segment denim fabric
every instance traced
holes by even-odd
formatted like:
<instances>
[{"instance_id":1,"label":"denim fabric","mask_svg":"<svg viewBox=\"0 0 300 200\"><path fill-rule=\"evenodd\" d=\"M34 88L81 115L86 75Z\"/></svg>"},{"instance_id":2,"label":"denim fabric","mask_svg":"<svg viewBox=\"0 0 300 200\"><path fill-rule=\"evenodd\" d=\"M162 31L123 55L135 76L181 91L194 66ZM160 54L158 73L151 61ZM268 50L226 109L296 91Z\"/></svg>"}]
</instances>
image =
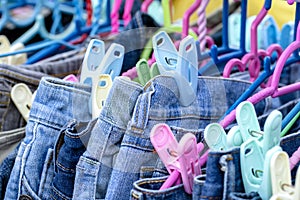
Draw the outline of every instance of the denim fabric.
<instances>
[{"instance_id":1,"label":"denim fabric","mask_svg":"<svg viewBox=\"0 0 300 200\"><path fill-rule=\"evenodd\" d=\"M140 58L140 56L147 42L152 38L153 34L157 31L159 26L150 16L145 13L141 13L139 10L134 16L127 26L124 29L117 37L114 41L116 43L123 45L125 48L125 52L124 59L122 67L121 74L127 71L136 65Z\"/></svg>"},{"instance_id":2,"label":"denim fabric","mask_svg":"<svg viewBox=\"0 0 300 200\"><path fill-rule=\"evenodd\" d=\"M93 130L85 153L81 156L76 168L75 186L74 188L73 199L83 200L84 199L103 199L105 195L112 170L112 167L120 147L119 147L126 129L128 123L131 118L134 106L138 97L142 92L142 87L137 83L130 81L123 77L116 77L114 82L97 122Z\"/></svg>"},{"instance_id":3,"label":"denim fabric","mask_svg":"<svg viewBox=\"0 0 300 200\"><path fill-rule=\"evenodd\" d=\"M13 151L20 142L23 137L24 139L25 133L25 128L21 128L17 129L9 131L0 132L0 165L4 159L9 155L11 151Z\"/></svg>"},{"instance_id":4,"label":"denim fabric","mask_svg":"<svg viewBox=\"0 0 300 200\"><path fill-rule=\"evenodd\" d=\"M288 153L289 157L291 157L294 152L299 148L300 144L300 133L298 129L298 132L291 134L282 138L280 144L280 145L284 151ZM300 163L300 161L294 168L291 172L292 178L292 183L294 184L296 176L296 173Z\"/></svg>"},{"instance_id":5,"label":"denim fabric","mask_svg":"<svg viewBox=\"0 0 300 200\"><path fill-rule=\"evenodd\" d=\"M149 82L144 88L144 92L138 99L134 109L133 116L128 125L125 136L122 141L120 150L116 160L110 180L107 192L106 199L128 199L134 182L138 180L141 167L146 166L154 166L161 169L163 166L154 150L150 140L150 133L153 126L159 123L167 123L170 127L178 141L185 133L190 132L194 134L198 137L198 141L202 141L201 131L210 123L217 121L231 104L248 88L250 83L238 80L208 77L198 77L198 86L197 97L191 105L185 107L180 105L178 88L176 82L172 77L162 76L158 76ZM262 106L263 111L263 103L256 106Z\"/></svg>"},{"instance_id":6,"label":"denim fabric","mask_svg":"<svg viewBox=\"0 0 300 200\"><path fill-rule=\"evenodd\" d=\"M76 165L80 157L84 152L86 148L90 135L92 129L96 123L96 119L89 122L78 122L75 120L69 124L67 128L61 131L60 135L57 140L55 146L54 150L54 154L55 172L52 187L52 194L51 198L56 200L60 199L61 200L72 199L74 186Z\"/></svg>"},{"instance_id":7,"label":"denim fabric","mask_svg":"<svg viewBox=\"0 0 300 200\"><path fill-rule=\"evenodd\" d=\"M32 92L37 89L40 79L44 76L48 76L50 75L62 78L64 76L74 72L77 72L82 62L77 61L77 65L75 61L78 58L72 58L72 59L58 63L54 63L28 66L29 67L18 66L0 65L0 86L1 84L0 91L0 131L5 131L12 130L17 128L24 127L26 123L10 98L10 93L11 89L15 84L20 83L25 83L29 87Z\"/></svg>"},{"instance_id":8,"label":"denim fabric","mask_svg":"<svg viewBox=\"0 0 300 200\"><path fill-rule=\"evenodd\" d=\"M159 189L166 180L169 177L161 177L159 178L143 179L135 182L133 185L133 189L131 191L131 198L129 199L136 200L156 200L160 199L169 200L185 200L192 199L192 195L187 194L184 190L183 184L182 184L168 188L169 189L159 190Z\"/></svg>"},{"instance_id":9,"label":"denim fabric","mask_svg":"<svg viewBox=\"0 0 300 200\"><path fill-rule=\"evenodd\" d=\"M18 151L19 147L19 144L6 158L1 164L0 167L0 199L3 199L5 194L6 189L10 176L11 172L13 168L14 162L15 164L15 159L17 156Z\"/></svg>"},{"instance_id":10,"label":"denim fabric","mask_svg":"<svg viewBox=\"0 0 300 200\"><path fill-rule=\"evenodd\" d=\"M88 111L88 103L89 101L91 88L89 86L63 81L59 79L44 77L41 81L37 90L36 96L31 108L28 123L26 127L26 136L22 142L10 177L5 196L5 199L18 199L18 197L30 196L33 199L50 199L51 183L54 175L53 152L55 142L59 134L60 129L66 125L70 121L75 118L80 121L86 121L92 119Z\"/></svg>"},{"instance_id":11,"label":"denim fabric","mask_svg":"<svg viewBox=\"0 0 300 200\"><path fill-rule=\"evenodd\" d=\"M208 159L206 165L206 181L202 174L200 177L196 177L194 181L194 185L193 198L195 200L202 199L200 200L209 199L228 199L229 192L243 192L244 188L243 183L241 178L240 159L240 148L234 148L228 151L216 152L209 152Z\"/></svg>"},{"instance_id":12,"label":"denim fabric","mask_svg":"<svg viewBox=\"0 0 300 200\"><path fill-rule=\"evenodd\" d=\"M73 57L68 58L64 59L63 56L65 55L61 55L61 60L57 60L49 62L41 63L37 63L32 65L28 65L18 66L29 70L30 70L43 73L52 76L59 78L63 78L69 74L73 74L77 75L81 67L84 56L80 54Z\"/></svg>"},{"instance_id":13,"label":"denim fabric","mask_svg":"<svg viewBox=\"0 0 300 200\"><path fill-rule=\"evenodd\" d=\"M261 198L257 192L253 192L249 194L239 193L232 193L229 195L229 199L232 200L245 200L243 199L247 200L249 199L250 200L261 200Z\"/></svg>"}]
</instances>

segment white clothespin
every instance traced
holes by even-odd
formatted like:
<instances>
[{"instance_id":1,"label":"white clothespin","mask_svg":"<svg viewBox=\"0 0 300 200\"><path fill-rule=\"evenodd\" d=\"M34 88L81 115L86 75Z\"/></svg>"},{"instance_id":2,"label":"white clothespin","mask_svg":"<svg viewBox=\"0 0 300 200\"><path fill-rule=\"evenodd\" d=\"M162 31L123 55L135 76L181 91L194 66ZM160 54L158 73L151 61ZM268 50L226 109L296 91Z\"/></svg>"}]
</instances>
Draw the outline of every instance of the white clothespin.
<instances>
[{"instance_id":1,"label":"white clothespin","mask_svg":"<svg viewBox=\"0 0 300 200\"><path fill-rule=\"evenodd\" d=\"M24 119L26 120L24 121L28 121L30 109L35 96L32 93L27 85L23 83L19 83L19 84L14 85L11 91L11 97L14 103Z\"/></svg>"}]
</instances>

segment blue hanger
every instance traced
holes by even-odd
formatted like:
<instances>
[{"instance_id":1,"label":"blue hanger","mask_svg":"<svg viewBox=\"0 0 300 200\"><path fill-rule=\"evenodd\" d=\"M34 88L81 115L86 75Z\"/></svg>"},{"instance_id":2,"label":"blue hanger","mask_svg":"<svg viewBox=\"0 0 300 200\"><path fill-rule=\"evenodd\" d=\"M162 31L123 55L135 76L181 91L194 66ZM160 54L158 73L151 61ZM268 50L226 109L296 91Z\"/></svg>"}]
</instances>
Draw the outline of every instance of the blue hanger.
<instances>
[{"instance_id":1,"label":"blue hanger","mask_svg":"<svg viewBox=\"0 0 300 200\"><path fill-rule=\"evenodd\" d=\"M286 127L291 120L297 115L300 110L300 102L298 102L294 107L285 117L282 122L282 130Z\"/></svg>"},{"instance_id":2,"label":"blue hanger","mask_svg":"<svg viewBox=\"0 0 300 200\"><path fill-rule=\"evenodd\" d=\"M75 13L72 21L68 27L66 28L64 32L57 34L52 34L47 31L45 26L44 17L41 13L37 15L35 24L26 32L20 37L16 40L15 40L13 44L19 43L23 43L24 44L34 37L38 33L42 38L47 39L55 40L64 38L71 34L78 26L75 25L79 23L84 23L81 17L82 15L82 10L83 4L82 6L82 1L77 1L73 0L73 4L74 4L76 9L76 13ZM54 11L54 14L58 14L60 12ZM58 21L54 20L57 26ZM57 19L60 19L59 15Z\"/></svg>"},{"instance_id":3,"label":"blue hanger","mask_svg":"<svg viewBox=\"0 0 300 200\"><path fill-rule=\"evenodd\" d=\"M272 75L275 69L275 65L271 67L271 58L267 57L265 57L264 62L264 69L262 73L260 75L251 85L238 99L233 105L229 108L221 119L222 119L232 111L243 101L244 101L250 97L253 93L266 79ZM293 56L288 59L285 65L289 65L296 62L300 61L300 57L297 53L297 51L295 51ZM295 24L296 24L297 21L297 25L300 18L300 3L297 3L296 8L296 20ZM295 31L294 32L296 36L297 30L296 32L297 28L295 25Z\"/></svg>"},{"instance_id":4,"label":"blue hanger","mask_svg":"<svg viewBox=\"0 0 300 200\"><path fill-rule=\"evenodd\" d=\"M241 58L246 52L245 43L246 31L247 9L247 0L242 0L241 5L241 14L240 45L240 49L236 50L229 47L228 36L228 16L229 18L228 9L228 0L224 0L223 3L223 8L222 21L223 25L222 36L222 46L219 48L215 45L212 46L208 56L204 57L207 58L211 55L212 60L205 65L206 66L201 67L198 73L200 75L205 74L205 72L211 68L211 67L216 65L219 66L223 65L231 59L234 58ZM217 57L221 54L225 54L220 57L219 58Z\"/></svg>"},{"instance_id":5,"label":"blue hanger","mask_svg":"<svg viewBox=\"0 0 300 200\"><path fill-rule=\"evenodd\" d=\"M103 0L98 0L100 1L94 0L92 0L93 10L93 18L92 27L93 27L90 33L90 36L92 36L96 35L100 33L107 32L111 31L111 20L110 16L111 10L109 9L105 9L105 15L104 22L100 23L99 23L101 18L102 21L102 14L101 16L103 9ZM106 4L106 8L110 8L111 6L111 1L109 0L104 0Z\"/></svg>"},{"instance_id":6,"label":"blue hanger","mask_svg":"<svg viewBox=\"0 0 300 200\"><path fill-rule=\"evenodd\" d=\"M2 14L0 24L0 29L1 31L8 22L9 22L13 24L18 27L25 27L29 25L34 22L36 17L41 10L43 2L40 0L35 1L35 6L33 14L28 19L22 20L17 20L13 18L10 14L10 9L13 8L26 5L27 3L25 2L13 5L14 6L9 6L8 1L6 0L1 0L1 4Z\"/></svg>"}]
</instances>

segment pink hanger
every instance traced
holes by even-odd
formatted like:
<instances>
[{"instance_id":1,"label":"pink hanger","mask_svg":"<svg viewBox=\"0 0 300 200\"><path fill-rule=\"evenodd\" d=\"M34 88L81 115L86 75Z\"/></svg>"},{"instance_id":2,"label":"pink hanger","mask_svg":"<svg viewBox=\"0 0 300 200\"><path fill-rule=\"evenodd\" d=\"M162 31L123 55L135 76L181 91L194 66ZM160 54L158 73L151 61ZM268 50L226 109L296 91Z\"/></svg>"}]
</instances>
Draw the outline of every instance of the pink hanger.
<instances>
[{"instance_id":1,"label":"pink hanger","mask_svg":"<svg viewBox=\"0 0 300 200\"><path fill-rule=\"evenodd\" d=\"M289 160L290 166L290 170L294 170L293 169L297 164L300 160L300 146L292 155Z\"/></svg>"},{"instance_id":2,"label":"pink hanger","mask_svg":"<svg viewBox=\"0 0 300 200\"><path fill-rule=\"evenodd\" d=\"M192 5L184 14L183 18L182 33L182 39L186 37L188 35L189 25L189 21L191 16L197 9L201 4L201 1L203 0L196 0Z\"/></svg>"},{"instance_id":3,"label":"pink hanger","mask_svg":"<svg viewBox=\"0 0 300 200\"><path fill-rule=\"evenodd\" d=\"M122 2L122 0L115 0L115 2L113 6L112 11L110 17L111 15L111 27L112 25L111 33L113 33L114 34L119 32L119 10L121 6ZM125 0L125 5L123 17L125 27L128 24L131 19L131 14L130 14L133 4L134 0L127 0L126 2Z\"/></svg>"},{"instance_id":4,"label":"pink hanger","mask_svg":"<svg viewBox=\"0 0 300 200\"><path fill-rule=\"evenodd\" d=\"M142 3L141 7L141 11L146 13L147 12L150 5L153 1L154 0L146 0Z\"/></svg>"},{"instance_id":5,"label":"pink hanger","mask_svg":"<svg viewBox=\"0 0 300 200\"><path fill-rule=\"evenodd\" d=\"M125 6L123 15L124 25L125 26L130 22L131 18L131 11L133 6L134 0L126 0L125 2Z\"/></svg>"},{"instance_id":6,"label":"pink hanger","mask_svg":"<svg viewBox=\"0 0 300 200\"><path fill-rule=\"evenodd\" d=\"M300 48L300 21L298 22L297 31L297 35L296 40L292 43L285 49L281 55L278 60L271 80L271 84L270 86L255 94L251 97L246 100L254 104L255 104L264 99L270 96L274 98L286 94L299 90L300 90L300 82L297 82L290 85L279 88L278 87L281 73L285 64L287 60L291 55L294 51ZM236 114L236 110L233 110L230 114L225 117L220 123L223 127L227 127L235 118Z\"/></svg>"},{"instance_id":7,"label":"pink hanger","mask_svg":"<svg viewBox=\"0 0 300 200\"><path fill-rule=\"evenodd\" d=\"M264 6L253 22L251 26L251 35L250 52L245 55L241 60L236 58L235 59L231 59L226 65L223 72L223 77L229 78L233 67L237 66L240 72L246 71L246 67L248 63L249 65L250 81L252 82L258 77L260 70L260 57L263 58L267 56L270 56L275 52L280 56L282 52L282 49L280 45L276 44L270 45L266 51L264 50L258 50L258 45L257 30L258 26L262 21L267 14L271 6L266 6ZM271 5L271 1L269 1L269 4Z\"/></svg>"},{"instance_id":8,"label":"pink hanger","mask_svg":"<svg viewBox=\"0 0 300 200\"><path fill-rule=\"evenodd\" d=\"M205 50L206 44L208 44L210 48L214 43L213 39L209 36L207 36L207 26L206 28L207 23L206 16L206 12L205 10L209 2L209 0L203 0L198 10L198 18L197 20L198 30L197 30L199 35L198 39L200 43L200 49L202 53Z\"/></svg>"}]
</instances>

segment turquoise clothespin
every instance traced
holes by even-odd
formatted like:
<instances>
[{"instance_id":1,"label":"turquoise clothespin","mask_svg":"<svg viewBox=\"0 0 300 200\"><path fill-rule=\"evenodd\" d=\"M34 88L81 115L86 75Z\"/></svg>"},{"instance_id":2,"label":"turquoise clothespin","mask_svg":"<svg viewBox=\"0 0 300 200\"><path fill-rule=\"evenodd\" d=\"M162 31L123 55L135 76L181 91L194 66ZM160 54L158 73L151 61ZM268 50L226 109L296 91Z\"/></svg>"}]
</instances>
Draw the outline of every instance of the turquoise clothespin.
<instances>
[{"instance_id":1,"label":"turquoise clothespin","mask_svg":"<svg viewBox=\"0 0 300 200\"><path fill-rule=\"evenodd\" d=\"M272 195L271 181L270 168L270 161L273 154L277 152L282 150L279 144L280 133L282 120L282 116L279 111L275 110L270 114L265 123L264 128L264 134L258 137L253 137L244 142L241 146L241 155L240 153L241 168L244 186L247 193L254 192L258 192L263 199L269 199Z\"/></svg>"}]
</instances>

